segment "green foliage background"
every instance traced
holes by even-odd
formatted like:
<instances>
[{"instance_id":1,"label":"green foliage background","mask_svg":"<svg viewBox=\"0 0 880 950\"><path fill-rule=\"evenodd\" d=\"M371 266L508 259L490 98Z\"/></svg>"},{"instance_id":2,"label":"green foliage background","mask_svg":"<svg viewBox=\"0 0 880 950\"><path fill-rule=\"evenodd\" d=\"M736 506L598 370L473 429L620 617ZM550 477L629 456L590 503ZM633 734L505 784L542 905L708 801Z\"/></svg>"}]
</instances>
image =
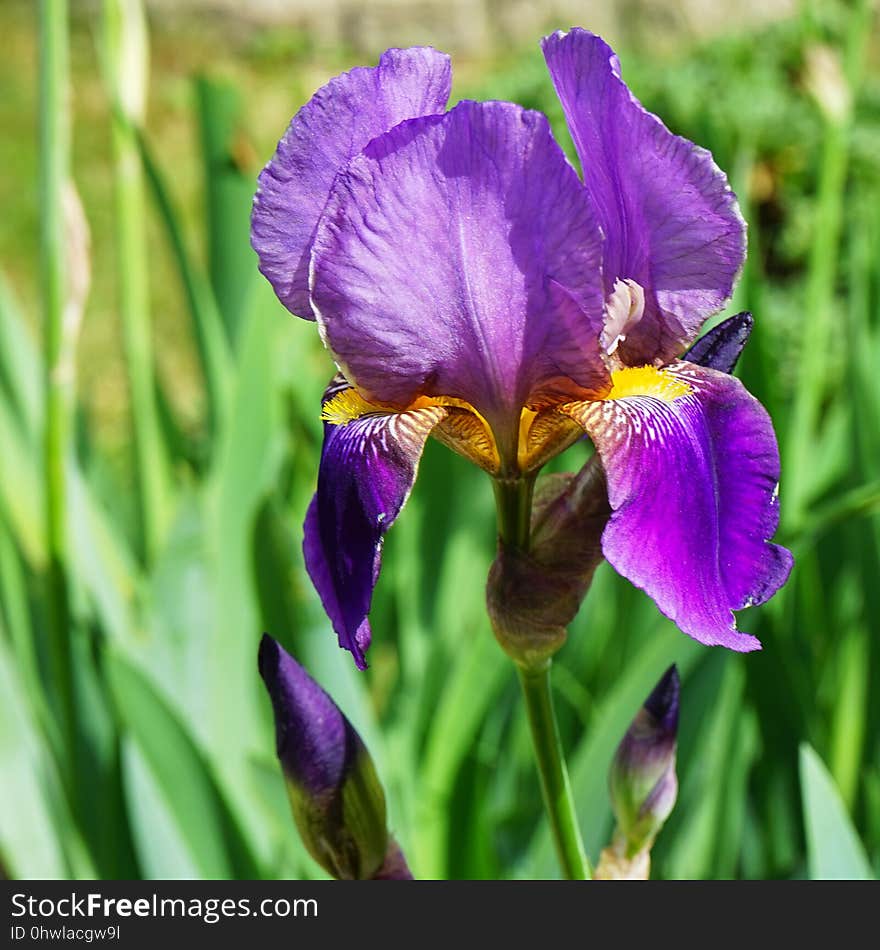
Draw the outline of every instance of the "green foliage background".
<instances>
[{"instance_id":1,"label":"green foliage background","mask_svg":"<svg viewBox=\"0 0 880 950\"><path fill-rule=\"evenodd\" d=\"M108 0L103 9L75 6L71 35L73 174L90 230L91 287L79 326L59 339L61 364L77 367L71 386L46 371L52 262L66 257L68 277L83 271L82 237L66 229L58 253L40 249L39 232L57 226L64 162L48 162L37 138L39 64L37 4L9 2L0 11L5 50L0 75L2 192L0 307L0 872L9 877L310 877L322 874L297 841L274 754L270 709L256 671L256 648L265 629L296 654L355 722L376 760L390 800L392 826L418 877L547 877L556 874L516 678L491 636L484 610L484 582L495 549L492 492L486 476L436 444L429 445L408 509L389 536L372 618L375 634L369 673L358 674L336 643L302 566L300 525L314 485L320 448L319 396L333 369L312 325L289 316L260 277L247 239L255 176L296 108L330 75L371 58L317 47L306 34L257 28L233 39L210 23L151 23L150 109L143 121L128 97L139 27ZM642 700L671 661L683 672L679 801L654 850L654 876L677 878L859 877L880 871L880 84L876 23L870 2L807 4L793 20L666 51L620 47L624 75L639 97L674 130L707 147L730 174L750 227L750 257L728 312L751 309L757 326L738 373L775 419L783 460L781 541L794 549L798 564L786 589L740 621L765 644L760 654L740 656L697 646L661 617L651 602L603 564L553 671L558 713L587 846L594 860L611 830L605 775L613 750ZM567 134L536 44L503 56L457 63L456 97L511 99L547 112L563 141ZM69 421L59 459L45 448L45 424L56 410ZM46 510L47 473L62 472L61 524ZM578 445L553 465L557 471L581 465L588 450ZM44 135L59 129L43 104Z\"/></svg>"}]
</instances>

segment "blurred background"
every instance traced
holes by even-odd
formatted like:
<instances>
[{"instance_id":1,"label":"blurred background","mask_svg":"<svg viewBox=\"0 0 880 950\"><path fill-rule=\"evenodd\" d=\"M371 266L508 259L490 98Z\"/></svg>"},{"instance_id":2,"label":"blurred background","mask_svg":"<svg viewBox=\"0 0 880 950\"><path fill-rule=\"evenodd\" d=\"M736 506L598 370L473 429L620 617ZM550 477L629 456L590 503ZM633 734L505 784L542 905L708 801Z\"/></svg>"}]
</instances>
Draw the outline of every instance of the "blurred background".
<instances>
[{"instance_id":1,"label":"blurred background","mask_svg":"<svg viewBox=\"0 0 880 950\"><path fill-rule=\"evenodd\" d=\"M731 178L749 225L750 254L729 312L750 309L757 326L738 372L775 420L783 459L781 540L797 554L793 578L771 603L742 614L739 625L761 638L764 652L743 656L697 646L662 618L649 600L603 564L553 671L559 717L587 847L595 860L611 829L605 774L614 748L639 705L671 661L683 674L679 801L654 850L654 876L672 878L867 877L880 872L880 42L871 2L654 0L511 2L496 0L250 0L108 0L101 2L0 2L0 724L0 874L9 877L309 877L322 875L298 842L275 758L270 708L255 668L259 635L266 630L294 652L355 722L375 757L389 797L391 824L418 877L544 877L556 874L516 677L492 637L484 612L484 578L494 554L494 511L488 478L437 444L429 444L408 510L390 534L374 606L371 669L360 675L337 645L302 566L301 523L315 482L320 446L319 397L333 369L313 326L286 313L257 271L247 229L255 179L296 109L327 79L396 45L433 43L453 55L455 98L504 98L545 111L573 155L537 43L543 33L577 24L603 34L618 49L626 81L673 130L710 149ZM578 468L589 449L579 444L553 465L558 471Z\"/></svg>"}]
</instances>

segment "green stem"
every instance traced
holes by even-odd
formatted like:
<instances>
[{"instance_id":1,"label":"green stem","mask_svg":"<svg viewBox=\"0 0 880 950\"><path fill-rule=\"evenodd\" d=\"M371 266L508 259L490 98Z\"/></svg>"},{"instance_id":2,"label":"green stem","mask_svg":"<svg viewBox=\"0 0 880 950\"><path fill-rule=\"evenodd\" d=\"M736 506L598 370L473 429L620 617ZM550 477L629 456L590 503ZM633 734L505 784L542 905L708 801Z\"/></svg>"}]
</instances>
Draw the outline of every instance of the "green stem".
<instances>
[{"instance_id":1,"label":"green stem","mask_svg":"<svg viewBox=\"0 0 880 950\"><path fill-rule=\"evenodd\" d=\"M65 190L68 185L70 169L70 148L67 27L68 11L66 0L42 0L40 13L40 175L41 263L45 357L44 483L48 563L48 647L50 675L67 756L67 779L72 793L74 787L76 738L75 709L71 652L69 593L65 567L67 551L66 464L71 418L73 363L65 327L68 278L65 245Z\"/></svg>"},{"instance_id":2,"label":"green stem","mask_svg":"<svg viewBox=\"0 0 880 950\"><path fill-rule=\"evenodd\" d=\"M551 660L547 659L538 667L517 666L527 711L544 802L562 872L565 878L572 880L591 879L591 870L582 841L553 705L550 680ZM531 511L535 476L513 480L496 479L494 483L499 533L502 542L507 548L527 552L530 544Z\"/></svg>"},{"instance_id":3,"label":"green stem","mask_svg":"<svg viewBox=\"0 0 880 950\"><path fill-rule=\"evenodd\" d=\"M535 476L513 479L493 479L493 486L495 494L499 536L507 547L527 551L529 547L532 502Z\"/></svg>"},{"instance_id":4,"label":"green stem","mask_svg":"<svg viewBox=\"0 0 880 950\"><path fill-rule=\"evenodd\" d=\"M832 336L835 331L833 300L837 271L853 116L853 103L861 85L873 10L869 0L859 0L851 10L841 81L844 86L842 93L848 101L838 112L826 111L817 203L817 222L809 262L802 331L802 343L798 382L795 391L783 468L785 475L785 500L789 525L799 528L808 511L811 466L809 457L815 452L823 402L828 382L828 353Z\"/></svg>"},{"instance_id":5,"label":"green stem","mask_svg":"<svg viewBox=\"0 0 880 950\"><path fill-rule=\"evenodd\" d=\"M141 130L136 129L135 133L148 185L170 244L173 259L181 278L194 324L196 342L208 399L206 444L210 446L218 443L218 433L223 431L228 423L230 408L230 391L233 372L233 358L220 313L210 286L195 266L188 251L180 223L181 216L173 202L163 174L151 151Z\"/></svg>"},{"instance_id":6,"label":"green stem","mask_svg":"<svg viewBox=\"0 0 880 950\"><path fill-rule=\"evenodd\" d=\"M550 660L541 670L519 669L520 680L526 705L545 806L550 823L557 855L565 878L571 880L591 879L591 870L582 842L567 771L562 753L561 743L552 701L550 681Z\"/></svg>"},{"instance_id":7,"label":"green stem","mask_svg":"<svg viewBox=\"0 0 880 950\"><path fill-rule=\"evenodd\" d=\"M147 78L147 41L143 10L139 4L123 3L118 0L104 0L104 49L106 82L113 101L112 130L116 185L116 225L121 318L130 390L140 522L144 560L150 564L158 549L168 517L169 501L168 461L162 436L157 405L150 320L143 171L135 127L142 121L145 106Z\"/></svg>"}]
</instances>

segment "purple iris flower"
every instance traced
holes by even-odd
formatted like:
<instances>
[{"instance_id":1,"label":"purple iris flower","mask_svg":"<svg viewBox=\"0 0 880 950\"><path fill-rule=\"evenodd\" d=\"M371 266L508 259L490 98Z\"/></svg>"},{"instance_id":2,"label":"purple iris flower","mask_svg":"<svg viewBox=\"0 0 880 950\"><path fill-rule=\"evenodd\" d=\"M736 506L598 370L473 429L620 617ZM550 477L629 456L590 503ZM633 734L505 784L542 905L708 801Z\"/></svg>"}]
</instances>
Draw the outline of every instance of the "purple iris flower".
<instances>
[{"instance_id":1,"label":"purple iris flower","mask_svg":"<svg viewBox=\"0 0 880 950\"><path fill-rule=\"evenodd\" d=\"M784 583L792 566L789 551L768 542L778 524L779 453L769 416L735 377L680 358L706 320L728 301L745 256L745 226L727 180L707 151L672 133L637 101L621 78L617 56L598 36L578 29L544 38L543 51L584 171L582 181L553 138L545 116L505 102L462 102L446 112L451 71L447 56L429 48L386 51L376 68L359 68L331 80L298 112L258 182L251 235L263 272L288 310L314 320L340 371L324 395L325 436L316 494L306 518L304 548L307 567L340 640L363 669L371 634L367 617L379 569L382 539L408 497L429 434L506 482L531 478L544 463L587 432L604 464L612 513L602 537L603 554L616 570L645 591L683 631L701 642L747 652L760 643L737 629L732 611L765 601Z\"/></svg>"}]
</instances>

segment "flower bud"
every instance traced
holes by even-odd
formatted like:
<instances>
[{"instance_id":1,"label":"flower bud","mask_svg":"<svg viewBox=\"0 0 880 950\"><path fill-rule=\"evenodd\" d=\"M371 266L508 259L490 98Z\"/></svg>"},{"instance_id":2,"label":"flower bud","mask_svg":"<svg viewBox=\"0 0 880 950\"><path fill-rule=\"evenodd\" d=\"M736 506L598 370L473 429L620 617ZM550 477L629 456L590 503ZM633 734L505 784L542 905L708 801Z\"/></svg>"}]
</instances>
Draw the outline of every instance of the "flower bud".
<instances>
[{"instance_id":1,"label":"flower bud","mask_svg":"<svg viewBox=\"0 0 880 950\"><path fill-rule=\"evenodd\" d=\"M675 802L678 788L675 767L680 685L675 665L668 669L637 714L617 749L610 771L610 792L612 805L617 821L616 837L622 846L622 858L631 859L650 848L658 832L671 812Z\"/></svg>"},{"instance_id":2,"label":"flower bud","mask_svg":"<svg viewBox=\"0 0 880 950\"><path fill-rule=\"evenodd\" d=\"M539 667L557 652L565 642L566 628L576 614L589 587L596 567L602 559L600 539L610 514L605 477L598 458L594 455L576 475L562 474L546 476L538 483L531 518L531 542L527 552L508 547L501 540L487 583L487 608L496 638L511 658L524 668Z\"/></svg>"},{"instance_id":3,"label":"flower bud","mask_svg":"<svg viewBox=\"0 0 880 950\"><path fill-rule=\"evenodd\" d=\"M324 690L306 672L275 640L264 634L259 651L259 669L272 701L276 728L277 748L296 825L309 854L336 879L371 879L383 869L387 856L395 859L399 850L387 832L385 796L370 755L357 732Z\"/></svg>"}]
</instances>

